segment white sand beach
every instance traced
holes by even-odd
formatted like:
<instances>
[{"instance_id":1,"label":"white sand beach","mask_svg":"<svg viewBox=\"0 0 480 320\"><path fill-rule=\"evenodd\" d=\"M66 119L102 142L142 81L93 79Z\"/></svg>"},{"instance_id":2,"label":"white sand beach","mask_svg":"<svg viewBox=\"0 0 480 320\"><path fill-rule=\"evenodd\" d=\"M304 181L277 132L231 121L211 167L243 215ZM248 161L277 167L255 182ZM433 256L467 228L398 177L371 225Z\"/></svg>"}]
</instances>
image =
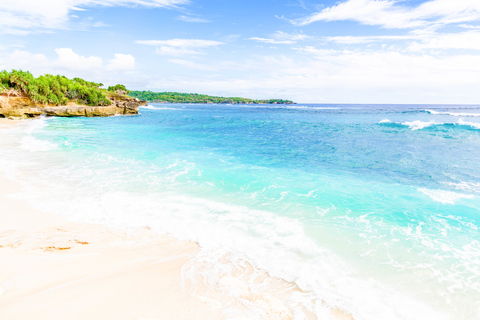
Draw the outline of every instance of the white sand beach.
<instances>
[{"instance_id":1,"label":"white sand beach","mask_svg":"<svg viewBox=\"0 0 480 320\"><path fill-rule=\"evenodd\" d=\"M222 319L221 310L190 295L181 286L181 267L195 256L199 249L197 243L180 241L168 236L159 236L147 231L132 235L111 231L101 226L87 225L69 222L60 217L33 209L23 202L7 196L21 189L13 181L0 177L0 199L1 203L0 222L0 319L199 319Z\"/></svg>"}]
</instances>

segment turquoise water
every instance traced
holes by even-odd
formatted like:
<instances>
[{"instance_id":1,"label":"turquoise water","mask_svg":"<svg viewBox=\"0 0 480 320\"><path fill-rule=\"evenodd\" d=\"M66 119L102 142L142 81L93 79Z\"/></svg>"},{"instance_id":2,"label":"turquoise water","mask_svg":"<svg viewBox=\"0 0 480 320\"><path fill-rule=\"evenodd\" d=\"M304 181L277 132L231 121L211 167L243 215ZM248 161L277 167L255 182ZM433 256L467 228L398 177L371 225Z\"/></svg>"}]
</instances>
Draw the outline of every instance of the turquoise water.
<instances>
[{"instance_id":1,"label":"turquoise water","mask_svg":"<svg viewBox=\"0 0 480 320\"><path fill-rule=\"evenodd\" d=\"M197 241L212 258L230 253L277 277L296 283L306 294L305 299L345 310L358 319L479 319L480 312L480 106L388 105L306 105L283 106L151 104L137 116L105 118L56 118L36 120L10 131L10 139L2 142L2 167L29 172L37 187L30 190L36 204L78 220L101 223L117 227L147 226L161 233L173 233L177 238ZM57 202L42 201L47 190L59 195ZM314 303L307 307L321 319L321 315Z\"/></svg>"}]
</instances>

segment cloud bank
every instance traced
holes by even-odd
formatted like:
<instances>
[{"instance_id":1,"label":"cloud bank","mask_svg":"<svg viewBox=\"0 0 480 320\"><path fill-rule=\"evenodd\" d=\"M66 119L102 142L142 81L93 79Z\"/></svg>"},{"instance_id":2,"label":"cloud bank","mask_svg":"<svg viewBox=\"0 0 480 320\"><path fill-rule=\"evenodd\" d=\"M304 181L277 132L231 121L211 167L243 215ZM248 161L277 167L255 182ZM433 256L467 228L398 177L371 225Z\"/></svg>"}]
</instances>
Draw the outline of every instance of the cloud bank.
<instances>
[{"instance_id":1,"label":"cloud bank","mask_svg":"<svg viewBox=\"0 0 480 320\"><path fill-rule=\"evenodd\" d=\"M310 16L292 21L295 25L307 25L319 21L340 21L349 20L356 21L362 24L379 26L385 28L396 29L436 27L456 23L462 23L476 21L480 20L480 1L474 0L434 0L425 2L415 7L411 7L402 5L402 1L388 0L346 0L334 6L326 8Z\"/></svg>"},{"instance_id":2,"label":"cloud bank","mask_svg":"<svg viewBox=\"0 0 480 320\"><path fill-rule=\"evenodd\" d=\"M44 32L49 30L66 28L72 17L72 12L85 10L87 6L137 6L157 8L162 7L170 8L189 3L189 0L41 0L17 0L13 2L8 0L0 0L0 33L26 34L33 32Z\"/></svg>"}]
</instances>

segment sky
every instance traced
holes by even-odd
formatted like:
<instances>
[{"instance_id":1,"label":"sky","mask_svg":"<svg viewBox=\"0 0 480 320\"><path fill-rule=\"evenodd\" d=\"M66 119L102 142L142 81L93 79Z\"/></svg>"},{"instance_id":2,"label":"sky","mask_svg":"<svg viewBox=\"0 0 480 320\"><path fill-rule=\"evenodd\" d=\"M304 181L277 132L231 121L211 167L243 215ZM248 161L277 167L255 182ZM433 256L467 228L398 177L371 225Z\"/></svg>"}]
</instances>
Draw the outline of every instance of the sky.
<instances>
[{"instance_id":1,"label":"sky","mask_svg":"<svg viewBox=\"0 0 480 320\"><path fill-rule=\"evenodd\" d=\"M132 90L191 92L224 96L237 96L259 99L280 98L305 103L480 104L480 0L209 0L14 0L0 0L0 70L22 69L30 71L36 76L47 73L78 77L108 85L120 83Z\"/></svg>"}]
</instances>

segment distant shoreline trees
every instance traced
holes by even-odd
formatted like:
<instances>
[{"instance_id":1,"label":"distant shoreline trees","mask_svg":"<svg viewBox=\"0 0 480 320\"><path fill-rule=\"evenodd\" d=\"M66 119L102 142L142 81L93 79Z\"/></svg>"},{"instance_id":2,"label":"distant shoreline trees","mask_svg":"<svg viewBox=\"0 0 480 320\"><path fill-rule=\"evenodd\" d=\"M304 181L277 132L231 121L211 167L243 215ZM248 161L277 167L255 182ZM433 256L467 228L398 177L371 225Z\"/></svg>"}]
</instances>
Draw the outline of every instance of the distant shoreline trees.
<instances>
[{"instance_id":1,"label":"distant shoreline trees","mask_svg":"<svg viewBox=\"0 0 480 320\"><path fill-rule=\"evenodd\" d=\"M210 103L221 104L294 104L294 102L289 100L279 99L258 100L236 97L221 97L192 93L166 92L138 91L128 91L130 96L151 102L160 103L202 103L206 104Z\"/></svg>"}]
</instances>

